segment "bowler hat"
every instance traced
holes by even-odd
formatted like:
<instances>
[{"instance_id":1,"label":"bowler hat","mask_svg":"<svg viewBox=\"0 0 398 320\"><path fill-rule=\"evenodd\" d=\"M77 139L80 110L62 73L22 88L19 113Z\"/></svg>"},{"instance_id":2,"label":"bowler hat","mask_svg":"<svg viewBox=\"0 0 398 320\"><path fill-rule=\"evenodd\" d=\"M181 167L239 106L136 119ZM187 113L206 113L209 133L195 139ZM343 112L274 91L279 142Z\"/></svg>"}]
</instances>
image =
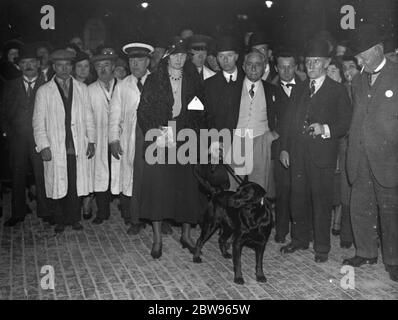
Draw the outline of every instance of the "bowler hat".
<instances>
[{"instance_id":1,"label":"bowler hat","mask_svg":"<svg viewBox=\"0 0 398 320\"><path fill-rule=\"evenodd\" d=\"M270 44L270 40L269 39L264 32L254 32L250 37L249 42L249 46L252 47L258 45Z\"/></svg>"},{"instance_id":2,"label":"bowler hat","mask_svg":"<svg viewBox=\"0 0 398 320\"><path fill-rule=\"evenodd\" d=\"M329 49L329 45L327 41L322 39L317 38L319 39L313 39L308 42L306 46L305 53L305 57L328 57L330 56Z\"/></svg>"},{"instance_id":3,"label":"bowler hat","mask_svg":"<svg viewBox=\"0 0 398 320\"><path fill-rule=\"evenodd\" d=\"M146 57L150 58L152 53L153 53L154 49L151 45L148 44L135 42L136 43L130 43L124 46L123 45L122 51L127 54L130 58L135 58Z\"/></svg>"},{"instance_id":4,"label":"bowler hat","mask_svg":"<svg viewBox=\"0 0 398 320\"><path fill-rule=\"evenodd\" d=\"M55 51L51 54L50 59L53 62L59 60L73 61L75 59L76 55L75 53L69 50L64 49L60 49Z\"/></svg>"},{"instance_id":5,"label":"bowler hat","mask_svg":"<svg viewBox=\"0 0 398 320\"><path fill-rule=\"evenodd\" d=\"M237 54L240 50L240 47L238 42L237 39L231 36L225 36L217 40L216 48L217 54L218 52L229 51L235 51Z\"/></svg>"},{"instance_id":6,"label":"bowler hat","mask_svg":"<svg viewBox=\"0 0 398 320\"><path fill-rule=\"evenodd\" d=\"M24 45L20 51L18 59L18 61L20 61L24 59L29 59L33 58L36 59L38 58L37 55L36 47L34 45L28 44L26 45Z\"/></svg>"},{"instance_id":7,"label":"bowler hat","mask_svg":"<svg viewBox=\"0 0 398 320\"><path fill-rule=\"evenodd\" d=\"M354 53L356 55L367 50L376 45L383 42L383 38L381 34L380 29L376 26L372 24L365 24L356 28L353 33Z\"/></svg>"}]
</instances>

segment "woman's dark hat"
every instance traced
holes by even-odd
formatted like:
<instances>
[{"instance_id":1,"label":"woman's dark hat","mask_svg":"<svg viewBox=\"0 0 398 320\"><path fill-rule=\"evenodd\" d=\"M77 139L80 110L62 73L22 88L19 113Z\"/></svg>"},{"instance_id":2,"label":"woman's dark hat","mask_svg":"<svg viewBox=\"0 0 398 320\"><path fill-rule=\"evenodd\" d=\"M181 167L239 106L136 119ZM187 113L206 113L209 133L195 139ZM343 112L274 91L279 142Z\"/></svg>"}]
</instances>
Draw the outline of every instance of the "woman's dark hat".
<instances>
[{"instance_id":1,"label":"woman's dark hat","mask_svg":"<svg viewBox=\"0 0 398 320\"><path fill-rule=\"evenodd\" d=\"M115 50L109 47L104 47L100 53L96 55L91 58L91 61L93 64L99 61L109 60L111 61L115 61L118 59L118 55L117 55Z\"/></svg>"},{"instance_id":2,"label":"woman's dark hat","mask_svg":"<svg viewBox=\"0 0 398 320\"><path fill-rule=\"evenodd\" d=\"M372 24L365 24L358 27L354 30L352 40L354 44L354 48L353 52L355 56L369 49L374 46L383 42L383 38L381 34L380 29L376 26Z\"/></svg>"},{"instance_id":3,"label":"woman's dark hat","mask_svg":"<svg viewBox=\"0 0 398 320\"><path fill-rule=\"evenodd\" d=\"M90 61L90 59L88 55L84 52L80 51L78 51L74 60L75 63L77 63L85 60Z\"/></svg>"},{"instance_id":4,"label":"woman's dark hat","mask_svg":"<svg viewBox=\"0 0 398 320\"><path fill-rule=\"evenodd\" d=\"M308 42L306 46L305 55L305 57L330 57L329 49L329 45L327 41L322 39L317 38L319 39L313 39Z\"/></svg>"},{"instance_id":5,"label":"woman's dark hat","mask_svg":"<svg viewBox=\"0 0 398 320\"><path fill-rule=\"evenodd\" d=\"M162 57L165 58L172 54L183 53L187 53L188 50L187 49L186 41L180 37L176 36L177 37L173 37L170 41L168 47L164 56Z\"/></svg>"}]
</instances>

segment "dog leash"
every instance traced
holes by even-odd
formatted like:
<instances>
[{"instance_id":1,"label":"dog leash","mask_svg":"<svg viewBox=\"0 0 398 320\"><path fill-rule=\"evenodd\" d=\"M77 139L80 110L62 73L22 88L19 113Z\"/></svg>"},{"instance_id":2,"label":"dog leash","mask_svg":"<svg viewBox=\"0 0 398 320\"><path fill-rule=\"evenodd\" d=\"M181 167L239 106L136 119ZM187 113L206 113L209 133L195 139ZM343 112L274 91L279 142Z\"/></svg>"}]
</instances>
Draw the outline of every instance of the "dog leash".
<instances>
[{"instance_id":1,"label":"dog leash","mask_svg":"<svg viewBox=\"0 0 398 320\"><path fill-rule=\"evenodd\" d=\"M223 164L223 165L226 169L228 172L239 185L243 183L244 181L244 179L236 175L235 175L234 171L231 167L231 166L227 164Z\"/></svg>"}]
</instances>

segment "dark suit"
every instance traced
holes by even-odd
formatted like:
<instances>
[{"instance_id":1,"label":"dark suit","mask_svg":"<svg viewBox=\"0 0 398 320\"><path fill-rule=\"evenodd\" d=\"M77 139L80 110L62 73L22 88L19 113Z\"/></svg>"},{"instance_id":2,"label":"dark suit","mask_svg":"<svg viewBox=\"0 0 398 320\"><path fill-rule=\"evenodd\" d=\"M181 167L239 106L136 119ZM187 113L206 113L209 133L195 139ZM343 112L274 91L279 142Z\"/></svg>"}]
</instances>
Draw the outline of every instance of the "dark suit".
<instances>
[{"instance_id":1,"label":"dark suit","mask_svg":"<svg viewBox=\"0 0 398 320\"><path fill-rule=\"evenodd\" d=\"M306 88L295 102L293 107L288 111L281 139L281 150L289 150L292 181L291 190L292 230L291 234L293 243L307 247L311 239L311 230L313 230L314 244L314 250L320 254L327 254L330 250L330 232L331 214L333 202L334 176L338 152L339 140L348 131L351 119L351 106L348 94L344 86L326 77L321 87L311 98L309 88L309 80L304 81ZM303 128L306 118L309 124L315 123L326 124L330 127L330 138L324 139L319 136L312 138Z\"/></svg>"},{"instance_id":2,"label":"dark suit","mask_svg":"<svg viewBox=\"0 0 398 320\"><path fill-rule=\"evenodd\" d=\"M380 220L383 257L385 264L398 265L398 114L398 65L388 60L373 85L369 86L366 73L358 76L354 89L354 114L349 136L347 156L347 168L349 180L352 184L351 209L351 216L355 241L357 248L357 255L370 258L377 257L378 253L377 245L378 241L375 227L379 215Z\"/></svg>"},{"instance_id":3,"label":"dark suit","mask_svg":"<svg viewBox=\"0 0 398 320\"><path fill-rule=\"evenodd\" d=\"M26 204L25 197L26 179L29 169L29 162L32 166L35 179L37 198L37 216L42 217L49 216L48 201L45 194L43 164L41 157L35 150L35 144L33 136L32 120L34 105L34 101L37 89L44 83L43 77L38 77L35 83L32 94L29 98L24 84L23 77L11 81L5 89L4 96L4 126L10 141L10 146L12 173L12 217L19 218L23 218L26 213Z\"/></svg>"},{"instance_id":4,"label":"dark suit","mask_svg":"<svg viewBox=\"0 0 398 320\"><path fill-rule=\"evenodd\" d=\"M231 136L231 142L234 134L233 130L237 128L239 118L241 98L242 98L242 90L244 85L244 73L239 70L237 78L234 83L228 83L225 78L222 71L205 81L205 88L208 123L209 128L218 130L229 129ZM267 112L268 126L271 131L275 130L276 121L275 108L274 106L276 97L275 86L262 80L267 108ZM216 175L219 177L229 177L224 167L219 167ZM220 185L228 184L229 182L220 178Z\"/></svg>"},{"instance_id":5,"label":"dark suit","mask_svg":"<svg viewBox=\"0 0 398 320\"><path fill-rule=\"evenodd\" d=\"M206 100L208 123L210 128L214 128L218 130L227 129L233 134L233 130L236 129L238 123L242 90L244 82L243 82L245 75L239 69L237 79L233 84L228 83L224 77L223 72L219 72L215 75L205 81L205 88ZM266 97L268 125L271 131L275 130L276 122L276 109L274 105L276 93L275 92L276 87L267 82L262 81Z\"/></svg>"},{"instance_id":6,"label":"dark suit","mask_svg":"<svg viewBox=\"0 0 398 320\"><path fill-rule=\"evenodd\" d=\"M281 139L279 138L272 143L272 158L274 162L274 174L276 194L275 211L275 220L276 236L283 238L289 233L289 228L291 216L290 211L290 195L291 183L290 168L285 168L279 160ZM294 108L294 100L298 96L300 96L305 87L303 82L297 77L295 77L295 84L291 89L290 97L286 94L280 81L276 86L276 100L275 113L276 131L280 136L283 126L284 119L289 108Z\"/></svg>"}]
</instances>

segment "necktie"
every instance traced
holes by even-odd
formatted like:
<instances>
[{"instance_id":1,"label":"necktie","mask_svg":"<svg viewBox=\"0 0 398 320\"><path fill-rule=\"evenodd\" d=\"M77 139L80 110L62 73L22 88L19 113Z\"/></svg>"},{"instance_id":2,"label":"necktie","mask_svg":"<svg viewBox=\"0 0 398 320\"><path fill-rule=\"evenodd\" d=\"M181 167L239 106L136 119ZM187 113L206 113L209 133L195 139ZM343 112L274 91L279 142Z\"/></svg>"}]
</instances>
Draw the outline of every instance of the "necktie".
<instances>
[{"instance_id":1,"label":"necktie","mask_svg":"<svg viewBox=\"0 0 398 320\"><path fill-rule=\"evenodd\" d=\"M249 94L251 98L252 99L253 99L255 94L254 90L255 84L252 84L250 90L249 89Z\"/></svg>"},{"instance_id":2,"label":"necktie","mask_svg":"<svg viewBox=\"0 0 398 320\"><path fill-rule=\"evenodd\" d=\"M233 75L231 74L230 76L229 83L232 84L233 82Z\"/></svg>"},{"instance_id":3,"label":"necktie","mask_svg":"<svg viewBox=\"0 0 398 320\"><path fill-rule=\"evenodd\" d=\"M315 93L315 80L312 80L310 84L310 97L312 97Z\"/></svg>"},{"instance_id":4,"label":"necktie","mask_svg":"<svg viewBox=\"0 0 398 320\"><path fill-rule=\"evenodd\" d=\"M140 92L141 93L143 89L143 85L141 81L141 78L137 78L137 86Z\"/></svg>"},{"instance_id":5,"label":"necktie","mask_svg":"<svg viewBox=\"0 0 398 320\"><path fill-rule=\"evenodd\" d=\"M378 72L368 73L368 80L369 86L372 86L373 84L373 77L375 77L376 79L377 75L381 72L380 71Z\"/></svg>"},{"instance_id":6,"label":"necktie","mask_svg":"<svg viewBox=\"0 0 398 320\"><path fill-rule=\"evenodd\" d=\"M27 83L28 87L27 90L27 94L28 98L31 98L33 94L33 85L35 81L29 81L23 80Z\"/></svg>"},{"instance_id":7,"label":"necktie","mask_svg":"<svg viewBox=\"0 0 398 320\"><path fill-rule=\"evenodd\" d=\"M61 84L60 84L63 91L65 97L68 98L69 90L68 84L67 80L61 80Z\"/></svg>"}]
</instances>

